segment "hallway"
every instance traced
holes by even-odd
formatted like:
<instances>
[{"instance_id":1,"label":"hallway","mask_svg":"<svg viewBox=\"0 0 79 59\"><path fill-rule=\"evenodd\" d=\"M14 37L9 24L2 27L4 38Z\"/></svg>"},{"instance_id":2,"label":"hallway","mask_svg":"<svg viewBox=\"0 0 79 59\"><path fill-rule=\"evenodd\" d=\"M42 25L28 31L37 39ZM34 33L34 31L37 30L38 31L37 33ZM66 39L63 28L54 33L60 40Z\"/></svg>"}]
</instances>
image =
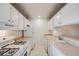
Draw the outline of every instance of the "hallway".
<instances>
[{"instance_id":1,"label":"hallway","mask_svg":"<svg viewBox=\"0 0 79 59\"><path fill-rule=\"evenodd\" d=\"M45 49L45 46L41 44L36 44L38 45L35 45L34 49L31 51L30 56L48 56L48 55Z\"/></svg>"}]
</instances>

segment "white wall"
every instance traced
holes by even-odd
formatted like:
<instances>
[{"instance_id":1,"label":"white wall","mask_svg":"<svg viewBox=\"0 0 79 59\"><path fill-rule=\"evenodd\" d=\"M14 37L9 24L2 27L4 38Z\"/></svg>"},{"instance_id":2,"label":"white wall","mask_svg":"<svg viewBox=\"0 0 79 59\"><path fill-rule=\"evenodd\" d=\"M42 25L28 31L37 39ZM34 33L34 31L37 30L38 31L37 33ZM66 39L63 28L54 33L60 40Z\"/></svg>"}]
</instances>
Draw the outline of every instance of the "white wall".
<instances>
[{"instance_id":1,"label":"white wall","mask_svg":"<svg viewBox=\"0 0 79 59\"><path fill-rule=\"evenodd\" d=\"M36 44L38 43L42 43L40 44L44 43L45 38L44 38L43 34L48 31L48 21L44 19L32 19L31 22L31 26L33 30L32 34L33 32L33 39Z\"/></svg>"}]
</instances>

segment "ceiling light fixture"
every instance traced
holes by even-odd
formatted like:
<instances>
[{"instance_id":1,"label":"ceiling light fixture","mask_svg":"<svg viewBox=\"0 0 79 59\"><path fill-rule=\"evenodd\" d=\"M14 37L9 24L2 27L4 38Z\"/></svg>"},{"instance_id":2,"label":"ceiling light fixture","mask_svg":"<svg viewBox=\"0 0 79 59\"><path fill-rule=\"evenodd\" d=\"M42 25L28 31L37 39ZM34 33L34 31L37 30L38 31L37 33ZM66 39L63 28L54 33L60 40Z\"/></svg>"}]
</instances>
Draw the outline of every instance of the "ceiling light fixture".
<instances>
[{"instance_id":1,"label":"ceiling light fixture","mask_svg":"<svg viewBox=\"0 0 79 59\"><path fill-rule=\"evenodd\" d=\"M57 17L58 18L60 18L59 14Z\"/></svg>"},{"instance_id":2,"label":"ceiling light fixture","mask_svg":"<svg viewBox=\"0 0 79 59\"><path fill-rule=\"evenodd\" d=\"M38 16L39 18L41 17L39 16Z\"/></svg>"}]
</instances>

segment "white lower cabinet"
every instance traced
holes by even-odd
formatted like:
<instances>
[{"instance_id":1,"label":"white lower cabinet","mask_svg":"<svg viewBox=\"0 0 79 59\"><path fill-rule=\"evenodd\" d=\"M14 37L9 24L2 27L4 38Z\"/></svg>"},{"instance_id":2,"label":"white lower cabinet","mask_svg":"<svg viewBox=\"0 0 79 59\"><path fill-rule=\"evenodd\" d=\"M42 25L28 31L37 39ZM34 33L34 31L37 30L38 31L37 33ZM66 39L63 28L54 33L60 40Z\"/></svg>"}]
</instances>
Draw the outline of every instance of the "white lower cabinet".
<instances>
[{"instance_id":1,"label":"white lower cabinet","mask_svg":"<svg viewBox=\"0 0 79 59\"><path fill-rule=\"evenodd\" d=\"M53 56L53 46L54 45L50 44L50 56Z\"/></svg>"},{"instance_id":2,"label":"white lower cabinet","mask_svg":"<svg viewBox=\"0 0 79 59\"><path fill-rule=\"evenodd\" d=\"M47 48L49 57L50 55L50 44L48 42L48 47Z\"/></svg>"},{"instance_id":3,"label":"white lower cabinet","mask_svg":"<svg viewBox=\"0 0 79 59\"><path fill-rule=\"evenodd\" d=\"M59 49L54 46L53 47L53 56L65 56L65 55L61 53Z\"/></svg>"},{"instance_id":4,"label":"white lower cabinet","mask_svg":"<svg viewBox=\"0 0 79 59\"><path fill-rule=\"evenodd\" d=\"M27 51L27 56L29 56L32 49L33 49L34 45L32 40L30 40L29 42L28 40Z\"/></svg>"},{"instance_id":5,"label":"white lower cabinet","mask_svg":"<svg viewBox=\"0 0 79 59\"><path fill-rule=\"evenodd\" d=\"M59 49L54 46L54 44L50 43L48 43L48 55L51 56L65 56L65 55L61 53Z\"/></svg>"},{"instance_id":6,"label":"white lower cabinet","mask_svg":"<svg viewBox=\"0 0 79 59\"><path fill-rule=\"evenodd\" d=\"M47 52L48 48L48 43L46 39L45 41L45 49Z\"/></svg>"},{"instance_id":7,"label":"white lower cabinet","mask_svg":"<svg viewBox=\"0 0 79 59\"><path fill-rule=\"evenodd\" d=\"M48 54L49 56L53 56L53 44L52 46L49 42L48 45Z\"/></svg>"}]
</instances>

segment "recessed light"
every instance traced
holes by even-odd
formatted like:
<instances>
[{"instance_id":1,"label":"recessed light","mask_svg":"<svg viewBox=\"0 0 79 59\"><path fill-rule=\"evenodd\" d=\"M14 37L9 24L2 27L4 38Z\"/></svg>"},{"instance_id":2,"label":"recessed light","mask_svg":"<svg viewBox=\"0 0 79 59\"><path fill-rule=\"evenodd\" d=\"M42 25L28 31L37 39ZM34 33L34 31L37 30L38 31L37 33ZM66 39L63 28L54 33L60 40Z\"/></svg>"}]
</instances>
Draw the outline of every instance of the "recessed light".
<instances>
[{"instance_id":1,"label":"recessed light","mask_svg":"<svg viewBox=\"0 0 79 59\"><path fill-rule=\"evenodd\" d=\"M59 14L57 17L58 18L60 18Z\"/></svg>"},{"instance_id":2,"label":"recessed light","mask_svg":"<svg viewBox=\"0 0 79 59\"><path fill-rule=\"evenodd\" d=\"M39 18L41 17L39 16L38 16Z\"/></svg>"}]
</instances>

